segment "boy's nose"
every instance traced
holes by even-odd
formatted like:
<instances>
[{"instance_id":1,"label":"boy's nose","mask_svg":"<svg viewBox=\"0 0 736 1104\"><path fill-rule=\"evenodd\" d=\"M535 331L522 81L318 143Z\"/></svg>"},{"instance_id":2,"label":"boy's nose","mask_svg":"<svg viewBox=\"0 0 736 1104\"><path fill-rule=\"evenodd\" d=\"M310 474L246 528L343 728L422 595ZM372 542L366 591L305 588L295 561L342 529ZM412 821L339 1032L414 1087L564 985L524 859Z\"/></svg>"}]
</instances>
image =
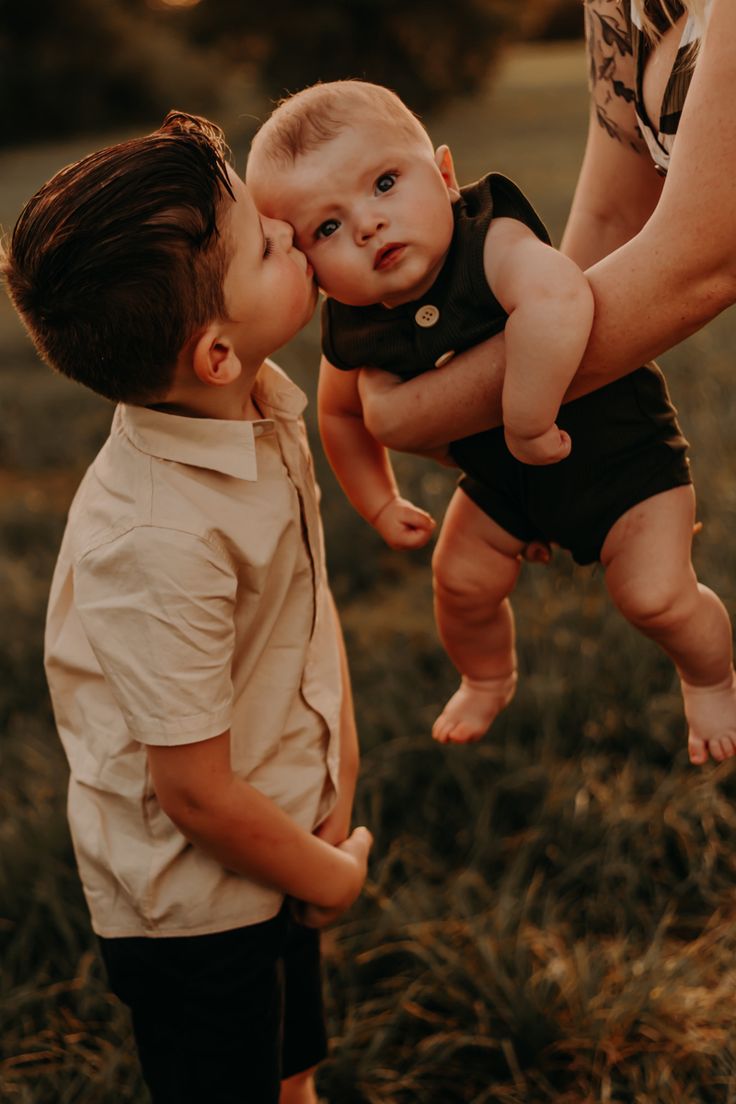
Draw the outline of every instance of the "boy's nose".
<instances>
[{"instance_id":1,"label":"boy's nose","mask_svg":"<svg viewBox=\"0 0 736 1104\"><path fill-rule=\"evenodd\" d=\"M263 220L267 223L266 231L269 236L273 238L282 249L287 250L291 247L294 237L294 228L288 223L278 219L267 218Z\"/></svg>"}]
</instances>

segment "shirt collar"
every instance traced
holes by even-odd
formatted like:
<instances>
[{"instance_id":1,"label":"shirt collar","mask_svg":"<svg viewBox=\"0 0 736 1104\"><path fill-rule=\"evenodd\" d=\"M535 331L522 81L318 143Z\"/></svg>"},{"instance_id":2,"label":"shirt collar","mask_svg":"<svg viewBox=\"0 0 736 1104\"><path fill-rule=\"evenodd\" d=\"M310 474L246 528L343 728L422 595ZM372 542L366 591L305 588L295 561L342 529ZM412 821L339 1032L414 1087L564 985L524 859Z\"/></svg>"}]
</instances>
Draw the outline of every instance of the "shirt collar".
<instances>
[{"instance_id":1,"label":"shirt collar","mask_svg":"<svg viewBox=\"0 0 736 1104\"><path fill-rule=\"evenodd\" d=\"M266 360L259 371L252 390L252 397L261 409L267 409L279 417L292 420L301 416L307 404L307 398L303 391L273 362Z\"/></svg>"},{"instance_id":2,"label":"shirt collar","mask_svg":"<svg viewBox=\"0 0 736 1104\"><path fill-rule=\"evenodd\" d=\"M140 451L157 458L212 470L238 478L253 481L257 480L256 438L274 432L274 419L298 419L306 404L306 395L274 364L266 360L260 370L253 387L253 397L264 414L273 415L255 421L197 418L166 413L145 407L122 404L117 409L115 419L118 427Z\"/></svg>"}]
</instances>

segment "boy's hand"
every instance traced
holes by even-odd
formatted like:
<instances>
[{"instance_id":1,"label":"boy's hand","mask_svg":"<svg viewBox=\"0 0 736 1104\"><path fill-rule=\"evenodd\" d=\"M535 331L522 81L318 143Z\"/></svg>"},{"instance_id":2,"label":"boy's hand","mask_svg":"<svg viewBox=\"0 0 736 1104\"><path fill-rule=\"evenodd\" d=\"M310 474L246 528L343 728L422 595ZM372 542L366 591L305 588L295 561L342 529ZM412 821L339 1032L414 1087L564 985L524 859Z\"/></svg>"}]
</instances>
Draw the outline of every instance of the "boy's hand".
<instances>
[{"instance_id":1,"label":"boy's hand","mask_svg":"<svg viewBox=\"0 0 736 1104\"><path fill-rule=\"evenodd\" d=\"M402 550L418 549L427 544L431 537L436 525L434 519L426 512L405 499L398 497L388 501L373 519L371 523L391 549Z\"/></svg>"},{"instance_id":2,"label":"boy's hand","mask_svg":"<svg viewBox=\"0 0 736 1104\"><path fill-rule=\"evenodd\" d=\"M322 908L302 902L294 902L294 912L299 922L307 927L322 928L337 919L359 896L366 878L368 856L374 839L367 828L362 826L355 829L348 838L338 845L338 849L349 857L354 866L354 892L342 907L331 909Z\"/></svg>"},{"instance_id":3,"label":"boy's hand","mask_svg":"<svg viewBox=\"0 0 736 1104\"><path fill-rule=\"evenodd\" d=\"M353 793L346 794L341 792L332 810L314 831L314 835L333 846L338 846L344 842L348 836L352 811Z\"/></svg>"}]
</instances>

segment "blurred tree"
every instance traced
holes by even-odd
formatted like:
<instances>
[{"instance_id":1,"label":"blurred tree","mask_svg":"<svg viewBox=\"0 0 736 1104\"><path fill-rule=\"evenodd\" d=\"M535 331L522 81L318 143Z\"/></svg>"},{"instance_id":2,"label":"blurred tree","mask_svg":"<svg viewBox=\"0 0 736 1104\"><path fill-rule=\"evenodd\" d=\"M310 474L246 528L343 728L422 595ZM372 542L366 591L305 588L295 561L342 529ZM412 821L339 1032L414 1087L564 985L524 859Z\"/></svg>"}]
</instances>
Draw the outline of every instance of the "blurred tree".
<instances>
[{"instance_id":1,"label":"blurred tree","mask_svg":"<svg viewBox=\"0 0 736 1104\"><path fill-rule=\"evenodd\" d=\"M583 0L533 0L530 4L528 31L529 37L539 39L573 39L581 37L584 33L583 10Z\"/></svg>"},{"instance_id":2,"label":"blurred tree","mask_svg":"<svg viewBox=\"0 0 736 1104\"><path fill-rule=\"evenodd\" d=\"M112 127L133 122L157 122L171 105L196 102L200 111L214 102L211 77L196 51L170 25L166 26L143 3L126 0L34 0L30 3L0 0L0 144L6 144Z\"/></svg>"},{"instance_id":3,"label":"blurred tree","mask_svg":"<svg viewBox=\"0 0 736 1104\"><path fill-rule=\"evenodd\" d=\"M415 110L423 111L452 96L469 94L477 88L487 75L502 45L522 30L527 10L535 0L457 0L451 5L445 0L316 0L282 0L277 4L247 4L240 0L204 0L178 14L197 41L216 45L224 60L256 67L265 92L274 99L318 80L359 77L390 86Z\"/></svg>"},{"instance_id":4,"label":"blurred tree","mask_svg":"<svg viewBox=\"0 0 736 1104\"><path fill-rule=\"evenodd\" d=\"M275 4L230 0L37 0L0 0L0 145L138 124L155 125L171 106L214 116L236 132L253 107L257 93L272 100L316 81L358 76L393 87L413 109L423 112L452 97L471 94L486 80L504 44L515 38L552 31L562 15L581 24L580 0L456 0L451 6L444 0L285 0Z\"/></svg>"}]
</instances>

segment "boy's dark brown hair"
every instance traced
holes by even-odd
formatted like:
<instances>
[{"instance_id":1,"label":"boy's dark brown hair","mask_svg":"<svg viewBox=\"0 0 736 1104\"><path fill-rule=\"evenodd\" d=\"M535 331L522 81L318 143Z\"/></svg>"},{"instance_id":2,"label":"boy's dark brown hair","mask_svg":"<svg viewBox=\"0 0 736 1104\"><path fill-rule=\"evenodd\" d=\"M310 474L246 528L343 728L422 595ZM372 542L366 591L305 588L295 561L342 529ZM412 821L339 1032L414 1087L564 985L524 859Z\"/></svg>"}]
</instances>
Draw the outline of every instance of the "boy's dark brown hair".
<instances>
[{"instance_id":1,"label":"boy's dark brown hair","mask_svg":"<svg viewBox=\"0 0 736 1104\"><path fill-rule=\"evenodd\" d=\"M54 368L112 400L144 404L161 398L170 386L177 357L188 342L213 319L226 317L223 284L233 247L218 231L218 214L226 193L234 198L226 170L230 154L219 127L201 118L172 110L155 133L107 147L61 170L28 201L17 221L1 267L8 291L41 356Z\"/></svg>"}]
</instances>

